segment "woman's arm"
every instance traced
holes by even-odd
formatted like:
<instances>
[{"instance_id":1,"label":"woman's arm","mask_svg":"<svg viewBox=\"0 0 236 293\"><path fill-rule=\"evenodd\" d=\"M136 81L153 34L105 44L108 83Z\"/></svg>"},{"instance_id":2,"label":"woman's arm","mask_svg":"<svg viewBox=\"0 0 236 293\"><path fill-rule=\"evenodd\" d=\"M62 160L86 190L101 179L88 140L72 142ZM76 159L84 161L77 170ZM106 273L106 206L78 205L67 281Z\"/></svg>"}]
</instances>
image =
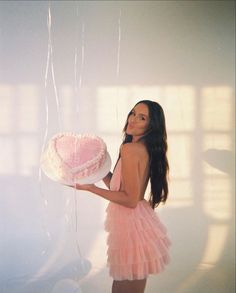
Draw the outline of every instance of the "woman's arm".
<instances>
[{"instance_id":1,"label":"woman's arm","mask_svg":"<svg viewBox=\"0 0 236 293\"><path fill-rule=\"evenodd\" d=\"M132 202L130 198L128 196L125 191L112 191L100 188L95 185L90 185L85 189L81 188L84 190L90 191L91 192L105 199L122 205L128 207L132 208L136 207L136 205L137 203ZM80 189L81 186L76 185L76 189Z\"/></svg>"},{"instance_id":2,"label":"woman's arm","mask_svg":"<svg viewBox=\"0 0 236 293\"><path fill-rule=\"evenodd\" d=\"M110 188L110 183L112 175L112 174L110 171L103 179L104 184L108 187L106 188Z\"/></svg>"},{"instance_id":3,"label":"woman's arm","mask_svg":"<svg viewBox=\"0 0 236 293\"><path fill-rule=\"evenodd\" d=\"M103 198L130 208L135 208L139 200L141 188L140 187L140 182L138 172L138 166L140 157L137 151L135 144L131 143L130 144L126 144L122 146L121 151L121 161L122 167L121 171L123 190L119 191L113 191L100 188L93 184L83 185L76 184L76 189L89 191Z\"/></svg>"}]
</instances>

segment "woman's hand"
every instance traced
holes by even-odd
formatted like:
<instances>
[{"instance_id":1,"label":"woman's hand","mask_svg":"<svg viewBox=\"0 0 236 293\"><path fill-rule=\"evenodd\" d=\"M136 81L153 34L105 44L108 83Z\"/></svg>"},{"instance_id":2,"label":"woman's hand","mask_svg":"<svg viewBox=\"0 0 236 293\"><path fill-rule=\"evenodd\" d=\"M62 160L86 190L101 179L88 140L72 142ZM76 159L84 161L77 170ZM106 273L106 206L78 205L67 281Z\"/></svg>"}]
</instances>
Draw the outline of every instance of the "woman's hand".
<instances>
[{"instance_id":1,"label":"woman's hand","mask_svg":"<svg viewBox=\"0 0 236 293\"><path fill-rule=\"evenodd\" d=\"M75 185L64 184L65 186L74 188L78 190L91 191L92 193L92 189L96 186L93 184L80 184L76 183Z\"/></svg>"},{"instance_id":2,"label":"woman's hand","mask_svg":"<svg viewBox=\"0 0 236 293\"><path fill-rule=\"evenodd\" d=\"M76 183L74 187L78 190L91 191L92 191L92 189L96 186L93 184L80 184Z\"/></svg>"}]
</instances>

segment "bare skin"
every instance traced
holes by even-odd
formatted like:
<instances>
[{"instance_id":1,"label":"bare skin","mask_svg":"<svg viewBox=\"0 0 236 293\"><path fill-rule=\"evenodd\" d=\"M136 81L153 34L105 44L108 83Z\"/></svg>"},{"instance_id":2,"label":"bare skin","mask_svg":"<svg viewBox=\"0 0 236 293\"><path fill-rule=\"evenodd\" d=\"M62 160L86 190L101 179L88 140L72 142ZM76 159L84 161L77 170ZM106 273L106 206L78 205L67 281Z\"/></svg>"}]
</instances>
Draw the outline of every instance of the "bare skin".
<instances>
[{"instance_id":1,"label":"bare skin","mask_svg":"<svg viewBox=\"0 0 236 293\"><path fill-rule=\"evenodd\" d=\"M142 279L144 280L138 280L130 281L126 280L122 281L113 281L112 289L112 293L143 293L145 289L146 283L146 279Z\"/></svg>"},{"instance_id":2,"label":"bare skin","mask_svg":"<svg viewBox=\"0 0 236 293\"><path fill-rule=\"evenodd\" d=\"M92 184L80 185L76 184L75 188L81 190L85 190L111 201L130 208L135 208L140 200L144 199L144 196L148 181L149 163L149 157L145 146L139 139L145 134L148 129L149 123L149 116L148 107L143 103L136 105L128 119L128 124L126 132L127 134L132 135L132 142L122 145L120 150L121 158L121 162L122 170L121 168L122 184L119 191L113 191L97 187L96 185ZM144 293L146 283L146 279L141 280L134 280L130 281L126 280L122 281L113 280L112 293ZM106 186L109 188L112 175L111 171L103 180Z\"/></svg>"}]
</instances>

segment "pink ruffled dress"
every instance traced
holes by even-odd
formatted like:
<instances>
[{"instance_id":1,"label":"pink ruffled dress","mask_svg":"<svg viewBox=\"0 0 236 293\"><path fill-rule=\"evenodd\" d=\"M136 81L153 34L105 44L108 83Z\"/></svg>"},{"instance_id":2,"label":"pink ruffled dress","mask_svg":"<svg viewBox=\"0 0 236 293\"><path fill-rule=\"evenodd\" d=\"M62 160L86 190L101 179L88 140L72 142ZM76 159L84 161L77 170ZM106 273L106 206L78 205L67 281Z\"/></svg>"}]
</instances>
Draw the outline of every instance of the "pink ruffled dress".
<instances>
[{"instance_id":1,"label":"pink ruffled dress","mask_svg":"<svg viewBox=\"0 0 236 293\"><path fill-rule=\"evenodd\" d=\"M130 208L111 202L109 204L106 211L107 215L105 223L105 228L108 233L107 244L108 244L108 248L107 252L108 258L107 262L110 270L110 276L115 280L135 280L147 278L149 274L156 274L162 271L169 261L169 251L170 241L167 235L166 228L160 221L157 215L146 200L141 200L135 208ZM117 192L120 188L121 182L121 160L119 160L113 174L110 184L110 189Z\"/></svg>"}]
</instances>

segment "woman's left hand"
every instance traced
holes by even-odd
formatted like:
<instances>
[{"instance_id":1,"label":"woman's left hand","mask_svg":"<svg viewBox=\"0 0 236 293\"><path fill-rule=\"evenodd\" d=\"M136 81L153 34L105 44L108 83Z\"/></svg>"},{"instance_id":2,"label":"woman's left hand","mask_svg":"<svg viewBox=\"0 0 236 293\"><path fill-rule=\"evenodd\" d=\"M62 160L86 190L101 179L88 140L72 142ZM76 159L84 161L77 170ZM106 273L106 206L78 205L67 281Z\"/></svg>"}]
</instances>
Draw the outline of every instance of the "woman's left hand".
<instances>
[{"instance_id":1,"label":"woman's left hand","mask_svg":"<svg viewBox=\"0 0 236 293\"><path fill-rule=\"evenodd\" d=\"M77 190L92 191L93 187L95 187L95 185L93 184L80 184L76 183L75 187Z\"/></svg>"},{"instance_id":2,"label":"woman's left hand","mask_svg":"<svg viewBox=\"0 0 236 293\"><path fill-rule=\"evenodd\" d=\"M91 191L92 191L93 187L95 187L95 185L93 184L80 184L76 183L75 185L66 185L66 186L74 188L78 190Z\"/></svg>"}]
</instances>

